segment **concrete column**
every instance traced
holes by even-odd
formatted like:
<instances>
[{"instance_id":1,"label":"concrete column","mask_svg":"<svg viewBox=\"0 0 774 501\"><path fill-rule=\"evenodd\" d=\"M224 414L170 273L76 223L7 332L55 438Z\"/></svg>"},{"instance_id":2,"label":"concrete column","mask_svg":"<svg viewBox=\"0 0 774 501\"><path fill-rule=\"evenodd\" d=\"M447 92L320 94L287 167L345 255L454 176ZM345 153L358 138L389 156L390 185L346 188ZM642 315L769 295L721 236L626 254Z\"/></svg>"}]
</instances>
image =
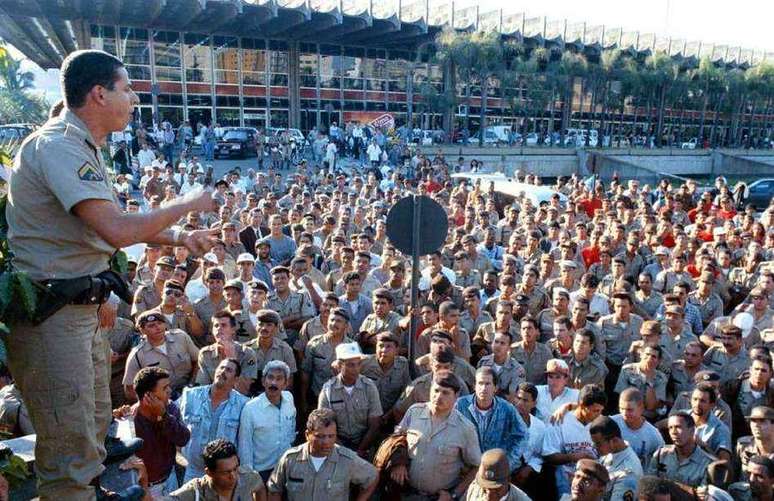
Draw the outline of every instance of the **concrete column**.
<instances>
[{"instance_id":1,"label":"concrete column","mask_svg":"<svg viewBox=\"0 0 774 501\"><path fill-rule=\"evenodd\" d=\"M299 71L300 58L298 41L290 41L288 48L288 88L289 110L289 128L300 128L300 94L299 90L300 86Z\"/></svg>"}]
</instances>

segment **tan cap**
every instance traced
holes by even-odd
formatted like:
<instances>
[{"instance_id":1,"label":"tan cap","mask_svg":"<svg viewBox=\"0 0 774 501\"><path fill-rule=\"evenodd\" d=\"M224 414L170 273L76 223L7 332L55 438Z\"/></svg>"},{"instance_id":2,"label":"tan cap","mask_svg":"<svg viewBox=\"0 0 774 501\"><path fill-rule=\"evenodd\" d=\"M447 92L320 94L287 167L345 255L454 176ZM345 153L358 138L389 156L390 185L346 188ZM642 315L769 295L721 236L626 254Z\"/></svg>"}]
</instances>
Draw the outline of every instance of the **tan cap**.
<instances>
[{"instance_id":1,"label":"tan cap","mask_svg":"<svg viewBox=\"0 0 774 501\"><path fill-rule=\"evenodd\" d=\"M577 470L581 471L597 479L601 484L606 485L609 481L609 474L607 468L595 461L590 459L582 459L578 461L576 466Z\"/></svg>"},{"instance_id":2,"label":"tan cap","mask_svg":"<svg viewBox=\"0 0 774 501\"><path fill-rule=\"evenodd\" d=\"M567 364L564 360L560 359L549 359L546 365L546 373L558 373L569 374L569 368Z\"/></svg>"},{"instance_id":3,"label":"tan cap","mask_svg":"<svg viewBox=\"0 0 774 501\"><path fill-rule=\"evenodd\" d=\"M750 415L746 417L751 420L763 419L764 420L774 421L774 411L771 407L763 406L757 406L752 409Z\"/></svg>"},{"instance_id":4,"label":"tan cap","mask_svg":"<svg viewBox=\"0 0 774 501\"><path fill-rule=\"evenodd\" d=\"M509 484L509 480L510 468L506 452L502 449L490 449L482 454L481 461L476 477L476 481L481 487L489 489L496 489Z\"/></svg>"}]
</instances>

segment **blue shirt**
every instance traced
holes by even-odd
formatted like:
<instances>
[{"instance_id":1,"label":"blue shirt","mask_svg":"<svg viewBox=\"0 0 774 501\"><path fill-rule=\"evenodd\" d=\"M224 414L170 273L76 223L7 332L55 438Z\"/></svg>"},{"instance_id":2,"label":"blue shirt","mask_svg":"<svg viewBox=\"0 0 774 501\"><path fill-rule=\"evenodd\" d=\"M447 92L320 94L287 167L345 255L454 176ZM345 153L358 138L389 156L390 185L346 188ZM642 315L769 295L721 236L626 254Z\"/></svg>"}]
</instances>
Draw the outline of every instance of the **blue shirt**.
<instances>
[{"instance_id":1,"label":"blue shirt","mask_svg":"<svg viewBox=\"0 0 774 501\"><path fill-rule=\"evenodd\" d=\"M695 438L697 442L705 446L706 450L716 456L720 450L725 450L732 454L733 451L731 434L726 424L721 421L712 411L710 413L706 424L695 427Z\"/></svg>"},{"instance_id":2,"label":"blue shirt","mask_svg":"<svg viewBox=\"0 0 774 501\"><path fill-rule=\"evenodd\" d=\"M478 434L480 447L482 452L500 447L507 452L510 467L512 471L521 466L523 453L526 448L528 440L528 428L514 406L507 401L499 397L495 397L494 403L489 412L485 414L478 409L475 403L475 395L466 395L457 399L456 408L463 416L474 424Z\"/></svg>"},{"instance_id":3,"label":"blue shirt","mask_svg":"<svg viewBox=\"0 0 774 501\"><path fill-rule=\"evenodd\" d=\"M232 389L229 398L213 410L211 405L210 396L211 385L206 385L193 388L186 388L178 401L184 425L190 430L191 437L187 445L181 450L188 463L185 477L189 479L204 476L204 463L201 455L205 445L214 439L222 438L236 444L241 412L249 398Z\"/></svg>"}]
</instances>

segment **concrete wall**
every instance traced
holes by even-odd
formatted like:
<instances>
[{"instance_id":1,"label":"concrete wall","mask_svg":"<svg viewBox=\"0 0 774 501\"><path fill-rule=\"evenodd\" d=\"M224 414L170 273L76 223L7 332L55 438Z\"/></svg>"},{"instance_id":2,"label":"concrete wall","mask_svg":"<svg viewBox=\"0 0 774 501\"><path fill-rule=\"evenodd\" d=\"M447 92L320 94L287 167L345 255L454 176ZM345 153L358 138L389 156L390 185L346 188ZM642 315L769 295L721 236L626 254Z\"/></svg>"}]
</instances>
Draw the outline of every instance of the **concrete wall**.
<instances>
[{"instance_id":1,"label":"concrete wall","mask_svg":"<svg viewBox=\"0 0 774 501\"><path fill-rule=\"evenodd\" d=\"M747 176L774 175L774 152L751 152L747 150L705 150L657 149L651 150L629 149L598 149L530 148L463 147L458 146L425 147L421 150L432 158L440 150L451 163L461 154L466 160L475 159L483 162L485 170L503 172L511 176L518 170L524 173L533 173L545 177L554 177L573 174L588 175L594 171L606 180L616 173L623 178L657 179L666 175L685 177L702 177L718 175Z\"/></svg>"}]
</instances>

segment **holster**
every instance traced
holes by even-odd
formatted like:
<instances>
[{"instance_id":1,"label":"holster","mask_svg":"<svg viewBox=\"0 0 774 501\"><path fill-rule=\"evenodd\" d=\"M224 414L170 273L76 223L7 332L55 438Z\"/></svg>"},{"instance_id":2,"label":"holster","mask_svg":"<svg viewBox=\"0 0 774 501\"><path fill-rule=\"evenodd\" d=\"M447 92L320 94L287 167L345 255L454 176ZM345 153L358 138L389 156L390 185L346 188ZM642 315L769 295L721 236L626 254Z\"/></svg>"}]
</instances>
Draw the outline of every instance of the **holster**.
<instances>
[{"instance_id":1,"label":"holster","mask_svg":"<svg viewBox=\"0 0 774 501\"><path fill-rule=\"evenodd\" d=\"M79 305L98 304L104 303L112 292L127 303L131 304L132 298L128 285L121 275L111 270L106 270L95 276L86 276L69 279L54 279L41 282L43 287L39 295L34 321L35 325L42 323L66 305L73 304Z\"/></svg>"}]
</instances>

